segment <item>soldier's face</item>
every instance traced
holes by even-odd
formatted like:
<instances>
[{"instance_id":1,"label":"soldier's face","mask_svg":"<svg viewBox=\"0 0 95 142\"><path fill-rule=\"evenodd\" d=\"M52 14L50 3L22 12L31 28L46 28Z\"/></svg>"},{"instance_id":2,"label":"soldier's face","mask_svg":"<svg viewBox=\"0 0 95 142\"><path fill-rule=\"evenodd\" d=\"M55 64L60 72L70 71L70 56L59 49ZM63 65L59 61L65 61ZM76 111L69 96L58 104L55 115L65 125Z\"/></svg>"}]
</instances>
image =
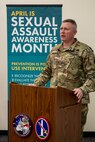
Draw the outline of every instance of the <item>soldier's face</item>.
<instances>
[{"instance_id":1,"label":"soldier's face","mask_svg":"<svg viewBox=\"0 0 95 142\"><path fill-rule=\"evenodd\" d=\"M64 24L63 22L60 28L60 37L62 41L67 42L71 41L74 37L77 32L76 29L75 25L71 24L73 23L68 22L64 22Z\"/></svg>"}]
</instances>

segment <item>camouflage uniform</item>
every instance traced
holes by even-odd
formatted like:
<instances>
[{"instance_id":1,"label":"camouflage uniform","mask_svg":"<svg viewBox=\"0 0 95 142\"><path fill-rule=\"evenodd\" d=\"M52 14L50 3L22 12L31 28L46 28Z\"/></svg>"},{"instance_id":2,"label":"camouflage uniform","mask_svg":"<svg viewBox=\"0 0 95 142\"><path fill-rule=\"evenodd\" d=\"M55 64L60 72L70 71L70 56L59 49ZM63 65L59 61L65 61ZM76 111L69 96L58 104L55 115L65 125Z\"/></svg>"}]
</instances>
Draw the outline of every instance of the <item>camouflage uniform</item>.
<instances>
[{"instance_id":1,"label":"camouflage uniform","mask_svg":"<svg viewBox=\"0 0 95 142\"><path fill-rule=\"evenodd\" d=\"M54 47L48 57L45 69L44 70L35 81L34 83L38 86L42 86L46 84L48 80L51 80L50 86L52 87L57 86L62 86L69 89L73 90L75 88L81 88L83 92L82 104L82 129L86 121L86 118L88 110L89 96L89 92L91 92L95 91L95 67L94 58L94 54L92 50L89 46L85 44L80 42L76 39L76 40L77 41L68 48L61 48L62 46L62 44L60 44Z\"/></svg>"}]
</instances>

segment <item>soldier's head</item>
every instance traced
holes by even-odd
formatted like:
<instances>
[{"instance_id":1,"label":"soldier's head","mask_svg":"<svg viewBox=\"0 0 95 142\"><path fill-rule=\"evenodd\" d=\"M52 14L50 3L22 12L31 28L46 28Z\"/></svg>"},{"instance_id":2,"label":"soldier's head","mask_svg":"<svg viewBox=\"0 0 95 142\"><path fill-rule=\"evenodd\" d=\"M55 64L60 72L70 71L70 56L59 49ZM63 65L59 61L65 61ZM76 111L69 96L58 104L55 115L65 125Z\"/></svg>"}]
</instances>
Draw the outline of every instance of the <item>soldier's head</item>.
<instances>
[{"instance_id":1,"label":"soldier's head","mask_svg":"<svg viewBox=\"0 0 95 142\"><path fill-rule=\"evenodd\" d=\"M77 25L75 21L76 20L70 19L65 19L64 21L63 19L60 29L60 36L61 40L65 42L69 42L69 41L73 40L77 32Z\"/></svg>"}]
</instances>

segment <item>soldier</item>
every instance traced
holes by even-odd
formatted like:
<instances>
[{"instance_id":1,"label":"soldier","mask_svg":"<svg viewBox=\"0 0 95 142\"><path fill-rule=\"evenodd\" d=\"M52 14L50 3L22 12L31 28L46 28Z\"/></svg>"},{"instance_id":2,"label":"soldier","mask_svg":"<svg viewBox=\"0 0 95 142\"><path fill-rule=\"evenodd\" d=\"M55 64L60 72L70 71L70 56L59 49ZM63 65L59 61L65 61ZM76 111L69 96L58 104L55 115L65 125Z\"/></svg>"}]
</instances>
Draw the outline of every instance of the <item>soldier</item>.
<instances>
[{"instance_id":1,"label":"soldier","mask_svg":"<svg viewBox=\"0 0 95 142\"><path fill-rule=\"evenodd\" d=\"M95 91L95 71L94 54L92 49L87 45L77 40L77 38L75 38L75 36L77 32L77 26L76 22L72 19L67 19L63 21L60 28L60 37L62 41L62 43L54 47L53 48L50 53L47 60L45 69L43 71L39 76L34 82L35 85L38 86L44 86L50 79L50 87L61 86L62 86L69 89L74 91L74 93L78 99L78 102L82 101L81 116L81 128L83 133L84 124L85 126L88 110L89 96L89 92L91 92Z\"/></svg>"}]
</instances>

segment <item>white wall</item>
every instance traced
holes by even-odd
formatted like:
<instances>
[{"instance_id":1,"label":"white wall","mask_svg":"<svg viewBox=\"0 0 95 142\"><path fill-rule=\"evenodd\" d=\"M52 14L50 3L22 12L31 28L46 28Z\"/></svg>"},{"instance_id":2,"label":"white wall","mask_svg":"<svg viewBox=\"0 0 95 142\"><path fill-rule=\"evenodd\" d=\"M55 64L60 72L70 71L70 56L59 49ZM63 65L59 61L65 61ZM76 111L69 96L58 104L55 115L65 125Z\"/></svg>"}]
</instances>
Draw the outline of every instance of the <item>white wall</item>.
<instances>
[{"instance_id":1,"label":"white wall","mask_svg":"<svg viewBox=\"0 0 95 142\"><path fill-rule=\"evenodd\" d=\"M72 18L76 20L78 25L78 29L77 38L81 41L86 43L89 45L95 50L95 27L94 29L95 21L94 15L95 7L95 0L55 0L48 0L48 3L47 2L47 0L36 0L33 2L30 0L14 0L16 1L10 0L4 0L0 2L0 42L0 49L1 47L0 54L0 130L7 130L8 128L8 98L7 87L8 89L7 82L7 23L6 8L6 4L58 4L63 4L63 19ZM95 122L94 124L95 116L94 110L95 106L95 93L91 93L91 102L89 106L89 112L87 122L85 127L85 131L95 131Z\"/></svg>"}]
</instances>

